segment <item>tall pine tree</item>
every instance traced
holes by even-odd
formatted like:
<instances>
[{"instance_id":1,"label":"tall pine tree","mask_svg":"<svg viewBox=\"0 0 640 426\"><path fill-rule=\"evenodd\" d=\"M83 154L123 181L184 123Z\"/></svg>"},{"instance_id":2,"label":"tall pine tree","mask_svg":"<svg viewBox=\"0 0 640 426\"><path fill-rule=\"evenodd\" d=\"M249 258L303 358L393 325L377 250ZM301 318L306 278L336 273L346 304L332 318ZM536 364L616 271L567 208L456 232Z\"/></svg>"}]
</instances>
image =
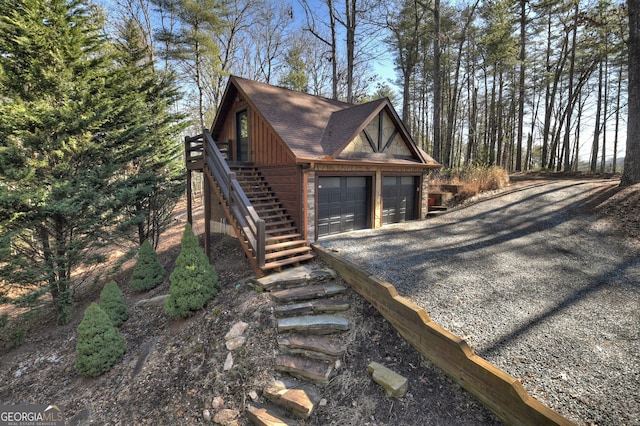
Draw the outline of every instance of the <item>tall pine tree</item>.
<instances>
[{"instance_id":1,"label":"tall pine tree","mask_svg":"<svg viewBox=\"0 0 640 426\"><path fill-rule=\"evenodd\" d=\"M144 139L151 129L167 128L163 123L173 120L164 105L173 95L161 96L160 106L155 110L147 100L169 88L136 79L135 67L122 64L104 39L99 13L82 0L9 0L0 4L0 99L0 279L22 289L22 300L33 301L46 292L50 292L57 310L59 323L71 319L74 291L81 278L77 273L80 267L97 264L103 260L100 250L102 242L114 237L113 229L123 218L123 198L127 185L134 185L131 164L146 156L155 158L151 140ZM159 119L149 119L157 111Z\"/></svg>"}]
</instances>

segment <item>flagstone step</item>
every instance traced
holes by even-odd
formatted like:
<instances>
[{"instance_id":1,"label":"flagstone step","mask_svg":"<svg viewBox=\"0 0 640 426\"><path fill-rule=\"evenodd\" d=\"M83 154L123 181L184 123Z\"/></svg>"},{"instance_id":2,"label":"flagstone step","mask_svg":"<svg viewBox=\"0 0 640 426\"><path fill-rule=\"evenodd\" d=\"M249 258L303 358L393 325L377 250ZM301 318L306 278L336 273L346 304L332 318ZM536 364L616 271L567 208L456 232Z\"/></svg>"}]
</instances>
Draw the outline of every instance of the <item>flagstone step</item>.
<instances>
[{"instance_id":1,"label":"flagstone step","mask_svg":"<svg viewBox=\"0 0 640 426\"><path fill-rule=\"evenodd\" d=\"M347 331L351 328L348 319L334 315L321 314L319 315L307 315L281 318L277 319L277 327L279 332L300 332L314 334L330 334Z\"/></svg>"},{"instance_id":2,"label":"flagstone step","mask_svg":"<svg viewBox=\"0 0 640 426\"><path fill-rule=\"evenodd\" d=\"M283 379L284 380L275 380L266 387L263 392L263 396L272 402L289 411L297 418L308 419L311 415L316 405L320 399L316 390L311 386L297 383L296 381Z\"/></svg>"},{"instance_id":3,"label":"flagstone step","mask_svg":"<svg viewBox=\"0 0 640 426\"><path fill-rule=\"evenodd\" d=\"M346 286L332 282L326 282L326 283L283 289L271 293L272 300L278 303L288 303L321 298L341 294L346 292Z\"/></svg>"},{"instance_id":4,"label":"flagstone step","mask_svg":"<svg viewBox=\"0 0 640 426\"><path fill-rule=\"evenodd\" d=\"M299 424L299 422L289 418L280 410L274 407L261 404L249 404L246 411L247 418L250 420L253 425L260 426L294 426Z\"/></svg>"},{"instance_id":5,"label":"flagstone step","mask_svg":"<svg viewBox=\"0 0 640 426\"><path fill-rule=\"evenodd\" d=\"M314 267L306 264L277 273L270 274L257 280L257 282L263 289L267 291L303 285L306 285L311 282L317 282L326 281L330 279L336 278L336 272L330 269Z\"/></svg>"},{"instance_id":6,"label":"flagstone step","mask_svg":"<svg viewBox=\"0 0 640 426\"><path fill-rule=\"evenodd\" d=\"M332 337L316 335L304 335L292 333L284 336L279 336L277 340L280 351L285 354L294 355L302 355L311 358L334 361L344 355L346 348L345 344Z\"/></svg>"},{"instance_id":7,"label":"flagstone step","mask_svg":"<svg viewBox=\"0 0 640 426\"><path fill-rule=\"evenodd\" d=\"M274 314L278 317L283 317L319 313L344 311L348 310L350 307L349 303L343 300L315 300L282 305L278 305L274 307Z\"/></svg>"},{"instance_id":8,"label":"flagstone step","mask_svg":"<svg viewBox=\"0 0 640 426\"><path fill-rule=\"evenodd\" d=\"M289 373L293 376L319 383L328 383L333 367L333 363L326 361L312 359L303 357L287 355L278 355L276 358L275 367L276 371Z\"/></svg>"}]
</instances>

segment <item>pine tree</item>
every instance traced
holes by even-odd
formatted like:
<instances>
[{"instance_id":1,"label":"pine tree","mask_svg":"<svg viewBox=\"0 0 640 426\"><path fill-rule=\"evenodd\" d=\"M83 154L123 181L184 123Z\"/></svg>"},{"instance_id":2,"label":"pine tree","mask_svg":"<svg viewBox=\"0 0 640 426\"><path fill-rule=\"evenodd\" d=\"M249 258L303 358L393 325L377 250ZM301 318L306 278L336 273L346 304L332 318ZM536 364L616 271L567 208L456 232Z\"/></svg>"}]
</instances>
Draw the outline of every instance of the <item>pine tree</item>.
<instances>
[{"instance_id":1,"label":"pine tree","mask_svg":"<svg viewBox=\"0 0 640 426\"><path fill-rule=\"evenodd\" d=\"M78 336L76 346L77 357L76 358L76 369L81 375L91 377L96 377L109 370L121 360L126 350L126 343L124 338L112 323L108 315L99 305L94 302L86 309L84 317L78 327Z\"/></svg>"},{"instance_id":2,"label":"pine tree","mask_svg":"<svg viewBox=\"0 0 640 426\"><path fill-rule=\"evenodd\" d=\"M120 26L118 39L115 44L117 61L121 72L126 73L123 83L132 100L132 105L126 110L130 112L130 120L136 122L130 127L142 129L132 141L134 145L129 153L130 159L125 165L126 173L121 174L117 186L117 209L123 213L123 217L116 230L126 238L140 245L147 240L157 249L160 234L172 223L173 210L178 200L184 193L185 175L182 168L181 154L182 144L179 137L186 124L183 114L174 113L173 108L179 97L174 77L167 73L156 71L147 53L148 47L139 27L130 19Z\"/></svg>"},{"instance_id":3,"label":"pine tree","mask_svg":"<svg viewBox=\"0 0 640 426\"><path fill-rule=\"evenodd\" d=\"M114 326L118 327L129 318L129 311L125 303L123 294L115 281L109 281L103 288L100 294L99 305L110 318Z\"/></svg>"},{"instance_id":4,"label":"pine tree","mask_svg":"<svg viewBox=\"0 0 640 426\"><path fill-rule=\"evenodd\" d=\"M191 226L187 223L184 230L181 242L181 250L176 262L176 267L170 277L170 295L165 304L165 312L172 317L187 317L203 307L208 300L216 296L219 288L218 277L215 270L199 245L197 238L192 231Z\"/></svg>"},{"instance_id":5,"label":"pine tree","mask_svg":"<svg viewBox=\"0 0 640 426\"><path fill-rule=\"evenodd\" d=\"M84 277L74 273L82 265L87 271L105 259L100 250L105 242L120 236L112 230L130 218L124 206L133 205L137 222L142 224L156 221L154 235L158 234L164 216L158 212L177 192L182 180L176 178L179 168L168 160L175 154L175 146L168 142L175 130L171 124L176 117L169 112L169 105L175 98L171 84L160 84L148 66L138 73L133 65L125 66L106 43L99 14L83 0L9 0L0 4L0 132L0 279L27 290L24 297L13 302L35 302L44 292L50 292L57 310L59 323L71 320L74 288ZM156 180L159 169L168 173ZM152 202L159 208L148 207Z\"/></svg>"},{"instance_id":6,"label":"pine tree","mask_svg":"<svg viewBox=\"0 0 640 426\"><path fill-rule=\"evenodd\" d=\"M166 275L166 272L158 259L157 254L147 239L139 249L138 258L135 265L131 280L129 284L132 289L136 291L147 291L154 288L163 282Z\"/></svg>"}]
</instances>

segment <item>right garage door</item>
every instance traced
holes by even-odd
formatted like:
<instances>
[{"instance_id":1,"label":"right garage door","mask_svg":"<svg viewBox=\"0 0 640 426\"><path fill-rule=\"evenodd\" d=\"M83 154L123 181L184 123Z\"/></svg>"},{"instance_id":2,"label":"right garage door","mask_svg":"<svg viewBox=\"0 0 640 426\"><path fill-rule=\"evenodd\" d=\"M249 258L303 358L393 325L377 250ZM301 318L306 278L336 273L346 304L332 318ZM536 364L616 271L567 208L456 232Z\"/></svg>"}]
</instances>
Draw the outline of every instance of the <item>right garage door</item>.
<instances>
[{"instance_id":1,"label":"right garage door","mask_svg":"<svg viewBox=\"0 0 640 426\"><path fill-rule=\"evenodd\" d=\"M396 223L416 219L417 217L417 206L416 201L418 198L418 178L414 176L385 176L383 179L383 224Z\"/></svg>"},{"instance_id":2,"label":"right garage door","mask_svg":"<svg viewBox=\"0 0 640 426\"><path fill-rule=\"evenodd\" d=\"M362 176L332 176L330 177L320 177L318 181L318 236L328 235L360 229L369 228L370 206L370 178Z\"/></svg>"}]
</instances>

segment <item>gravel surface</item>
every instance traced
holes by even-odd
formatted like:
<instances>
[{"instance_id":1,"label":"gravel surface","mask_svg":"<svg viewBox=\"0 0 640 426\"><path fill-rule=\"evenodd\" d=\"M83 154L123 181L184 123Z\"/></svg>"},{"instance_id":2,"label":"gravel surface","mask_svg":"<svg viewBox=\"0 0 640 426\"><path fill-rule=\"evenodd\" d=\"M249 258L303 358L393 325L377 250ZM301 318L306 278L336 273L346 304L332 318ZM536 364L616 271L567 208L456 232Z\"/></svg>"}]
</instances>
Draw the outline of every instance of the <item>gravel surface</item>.
<instances>
[{"instance_id":1,"label":"gravel surface","mask_svg":"<svg viewBox=\"0 0 640 426\"><path fill-rule=\"evenodd\" d=\"M591 211L617 182L605 181L545 181L533 182L426 220L388 226L380 230L365 230L320 239L319 244L339 251L341 255L395 286L400 293L426 309L435 322L465 339L477 354L521 380L528 393L575 423L590 425L640 425L640 251L636 241L615 234L607 221L597 219Z\"/></svg>"}]
</instances>

